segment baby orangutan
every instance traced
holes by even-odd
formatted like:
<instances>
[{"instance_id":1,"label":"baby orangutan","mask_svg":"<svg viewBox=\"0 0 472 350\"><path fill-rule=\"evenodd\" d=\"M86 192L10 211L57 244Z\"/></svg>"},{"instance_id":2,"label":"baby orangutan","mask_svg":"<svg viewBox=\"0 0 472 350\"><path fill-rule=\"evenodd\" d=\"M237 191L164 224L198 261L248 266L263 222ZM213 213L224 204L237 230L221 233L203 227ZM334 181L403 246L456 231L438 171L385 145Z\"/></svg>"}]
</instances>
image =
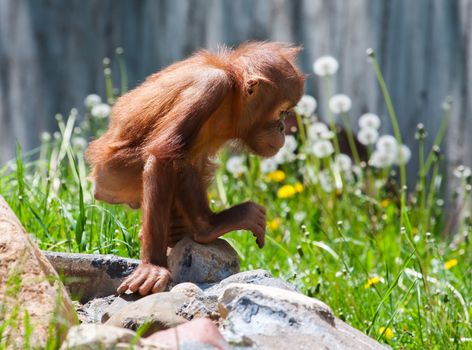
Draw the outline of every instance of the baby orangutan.
<instances>
[{"instance_id":1,"label":"baby orangutan","mask_svg":"<svg viewBox=\"0 0 472 350\"><path fill-rule=\"evenodd\" d=\"M167 248L172 247L186 235L200 243L210 243L226 233L236 230L249 230L255 235L258 246L263 248L265 240L265 208L253 202L246 202L214 214L210 209L206 192L215 169L211 159L228 140L235 140L256 154L265 157L274 156L284 144L284 118L298 101L303 93L304 78L293 62L300 49L283 43L251 42L233 50L222 49L217 53L201 51L150 76L139 86L119 98L113 107L109 128L105 134L90 144L86 156L92 168L90 179L94 182L94 198L111 203L123 203L142 210L142 225L139 237L141 244L141 264L118 288L119 294L129 290L144 295L164 290L171 276L167 268Z\"/></svg>"}]
</instances>

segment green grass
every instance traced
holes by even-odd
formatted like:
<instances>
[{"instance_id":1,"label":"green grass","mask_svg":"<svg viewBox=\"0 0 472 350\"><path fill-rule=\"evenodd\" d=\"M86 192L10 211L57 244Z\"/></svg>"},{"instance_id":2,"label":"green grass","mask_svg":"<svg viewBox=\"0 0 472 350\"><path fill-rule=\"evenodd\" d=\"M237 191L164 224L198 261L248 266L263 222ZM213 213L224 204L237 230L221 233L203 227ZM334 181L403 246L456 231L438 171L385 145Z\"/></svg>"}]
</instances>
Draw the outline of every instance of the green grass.
<instances>
[{"instance_id":1,"label":"green grass","mask_svg":"<svg viewBox=\"0 0 472 350\"><path fill-rule=\"evenodd\" d=\"M246 160L247 172L240 176L233 176L223 166L230 155L226 150L221 155L222 165L216 175L215 184L208 193L215 211L250 199L267 207L268 221L266 247L258 249L254 237L249 232L234 232L225 236L240 253L242 270L264 268L298 286L303 293L326 302L338 317L395 349L472 349L471 303L472 289L472 259L470 237L471 230L470 207L470 177L461 181L456 190L466 196L447 199L443 196L447 176L442 172L443 162L439 149L426 150L424 144L425 132L420 128L418 132L419 159L411 160L421 164L416 186L408 191L397 182L395 173L401 173L400 181L404 185L405 167L376 169L364 164L355 176L348 176L333 166L333 156L319 160L305 151L306 134L298 134L297 159L278 166L285 176L283 181L270 181L261 172L259 158L250 155ZM68 118L57 117L60 133L31 152L22 153L19 146L16 160L6 164L0 172L0 192L42 249L58 251L111 254L139 258L138 234L140 224L140 212L98 202L92 198L91 185L86 179L88 170L83 158L84 146L74 140L93 137L104 129L107 121L94 118L89 113L78 123L77 113L74 109ZM329 171L336 186L332 191L326 191L315 176L322 168ZM379 69L374 60L374 66L387 101L391 119L395 123L396 117ZM282 199L278 191L282 185L302 184L303 188ZM456 198L462 211L453 213L445 203L452 206ZM439 146L444 135L445 123L434 143ZM303 131L311 121L298 116ZM457 265L446 268L444 263L457 258ZM453 219L457 222L452 226L447 224ZM109 95L107 102L115 99Z\"/></svg>"}]
</instances>

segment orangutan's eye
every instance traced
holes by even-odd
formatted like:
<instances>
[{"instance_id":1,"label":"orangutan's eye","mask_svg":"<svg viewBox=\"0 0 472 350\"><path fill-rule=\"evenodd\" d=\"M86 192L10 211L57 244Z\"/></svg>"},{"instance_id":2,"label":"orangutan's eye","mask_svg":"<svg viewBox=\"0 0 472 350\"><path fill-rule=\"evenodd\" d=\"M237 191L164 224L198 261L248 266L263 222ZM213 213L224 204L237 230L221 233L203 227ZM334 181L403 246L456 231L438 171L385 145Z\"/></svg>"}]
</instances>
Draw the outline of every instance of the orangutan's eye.
<instances>
[{"instance_id":1,"label":"orangutan's eye","mask_svg":"<svg viewBox=\"0 0 472 350\"><path fill-rule=\"evenodd\" d=\"M286 120L285 119L290 117L294 114L293 110L285 110L280 112L280 117L282 120Z\"/></svg>"}]
</instances>

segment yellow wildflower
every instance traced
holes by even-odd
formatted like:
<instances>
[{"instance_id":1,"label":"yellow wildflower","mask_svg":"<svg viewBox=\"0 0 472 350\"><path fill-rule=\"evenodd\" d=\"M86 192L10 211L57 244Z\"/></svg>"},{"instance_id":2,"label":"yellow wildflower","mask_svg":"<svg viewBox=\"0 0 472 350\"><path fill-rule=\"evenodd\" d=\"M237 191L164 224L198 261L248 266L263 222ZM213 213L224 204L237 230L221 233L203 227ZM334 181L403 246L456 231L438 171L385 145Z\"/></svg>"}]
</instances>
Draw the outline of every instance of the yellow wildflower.
<instances>
[{"instance_id":1,"label":"yellow wildflower","mask_svg":"<svg viewBox=\"0 0 472 350\"><path fill-rule=\"evenodd\" d=\"M275 218L269 221L268 220L267 226L272 230L277 230L280 226L281 222L280 218Z\"/></svg>"},{"instance_id":2,"label":"yellow wildflower","mask_svg":"<svg viewBox=\"0 0 472 350\"><path fill-rule=\"evenodd\" d=\"M375 277L369 278L367 282L364 286L366 289L372 286L373 285L380 283L381 281L380 277L376 276Z\"/></svg>"},{"instance_id":3,"label":"yellow wildflower","mask_svg":"<svg viewBox=\"0 0 472 350\"><path fill-rule=\"evenodd\" d=\"M289 184L287 185L281 186L277 192L277 196L280 198L288 198L296 194L296 190L294 186Z\"/></svg>"},{"instance_id":4,"label":"yellow wildflower","mask_svg":"<svg viewBox=\"0 0 472 350\"><path fill-rule=\"evenodd\" d=\"M446 269L450 269L458 264L458 260L454 258L449 260L444 263L444 268Z\"/></svg>"},{"instance_id":5,"label":"yellow wildflower","mask_svg":"<svg viewBox=\"0 0 472 350\"><path fill-rule=\"evenodd\" d=\"M388 327L380 327L378 331L379 335L382 334L386 337L385 338L389 339L393 338L394 334L392 328Z\"/></svg>"},{"instance_id":6,"label":"yellow wildflower","mask_svg":"<svg viewBox=\"0 0 472 350\"><path fill-rule=\"evenodd\" d=\"M304 187L300 182L297 182L294 186L296 192L299 193L303 191Z\"/></svg>"},{"instance_id":7,"label":"yellow wildflower","mask_svg":"<svg viewBox=\"0 0 472 350\"><path fill-rule=\"evenodd\" d=\"M390 200L389 199L385 199L381 201L381 205L383 208L387 208L390 203Z\"/></svg>"},{"instance_id":8,"label":"yellow wildflower","mask_svg":"<svg viewBox=\"0 0 472 350\"><path fill-rule=\"evenodd\" d=\"M281 170L276 170L268 173L267 172L266 179L267 181L271 181L280 182L286 179L286 174Z\"/></svg>"}]
</instances>

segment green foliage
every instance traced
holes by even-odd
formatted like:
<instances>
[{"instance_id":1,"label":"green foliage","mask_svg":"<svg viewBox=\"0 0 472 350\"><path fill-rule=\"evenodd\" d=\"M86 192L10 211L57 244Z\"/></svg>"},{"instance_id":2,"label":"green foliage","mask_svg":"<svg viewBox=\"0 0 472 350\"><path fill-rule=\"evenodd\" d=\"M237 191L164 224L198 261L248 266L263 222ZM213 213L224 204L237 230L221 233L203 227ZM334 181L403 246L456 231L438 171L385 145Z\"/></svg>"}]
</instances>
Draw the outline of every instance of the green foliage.
<instances>
[{"instance_id":1,"label":"green foliage","mask_svg":"<svg viewBox=\"0 0 472 350\"><path fill-rule=\"evenodd\" d=\"M342 170L336 160L339 150L338 138L334 138L334 153L318 159L311 151L309 129L314 120L297 115L298 133L292 159L277 163L277 171L265 172L258 157L239 158L237 171L226 167L232 157L227 150L220 155L221 166L209 193L212 207L215 211L246 200L253 200L267 207L268 219L266 246L260 250L249 232L234 232L224 237L239 251L243 270L263 268L297 285L303 293L320 299L330 305L338 317L396 349L466 349L472 346L472 329L470 321L472 288L471 277L472 256L469 237L471 232L470 205L470 176L459 180L459 213L444 207L446 201L453 208L454 201L444 200L445 175L441 169L441 157L438 147L444 136L449 114L446 110L443 126L435 141L435 148L427 153L424 147L425 132L422 126L417 130L420 155L418 160L420 167L417 184L411 191L406 190L405 165L375 168L354 152L355 170ZM52 138L45 135L41 148L22 155L19 146L16 162L9 162L0 172L0 191L43 250L112 254L139 258L138 234L141 214L123 206L109 205L94 201L90 184L86 179L87 167L84 161L85 140L103 131L107 120L94 116L92 105L88 111L77 125L77 113L74 109L66 120L58 116L59 131ZM386 99L398 142L402 144L394 111L378 66L374 60L374 67ZM109 103L114 101L111 74L107 66L106 77ZM353 134L350 130L348 136L349 146L354 147ZM331 130L334 130L334 115L330 112ZM121 82L121 90L126 91L127 80ZM397 181L396 170L400 169L400 185ZM323 172L328 176L324 180L318 175ZM329 76L325 84L330 89ZM374 150L367 147L368 156Z\"/></svg>"}]
</instances>

